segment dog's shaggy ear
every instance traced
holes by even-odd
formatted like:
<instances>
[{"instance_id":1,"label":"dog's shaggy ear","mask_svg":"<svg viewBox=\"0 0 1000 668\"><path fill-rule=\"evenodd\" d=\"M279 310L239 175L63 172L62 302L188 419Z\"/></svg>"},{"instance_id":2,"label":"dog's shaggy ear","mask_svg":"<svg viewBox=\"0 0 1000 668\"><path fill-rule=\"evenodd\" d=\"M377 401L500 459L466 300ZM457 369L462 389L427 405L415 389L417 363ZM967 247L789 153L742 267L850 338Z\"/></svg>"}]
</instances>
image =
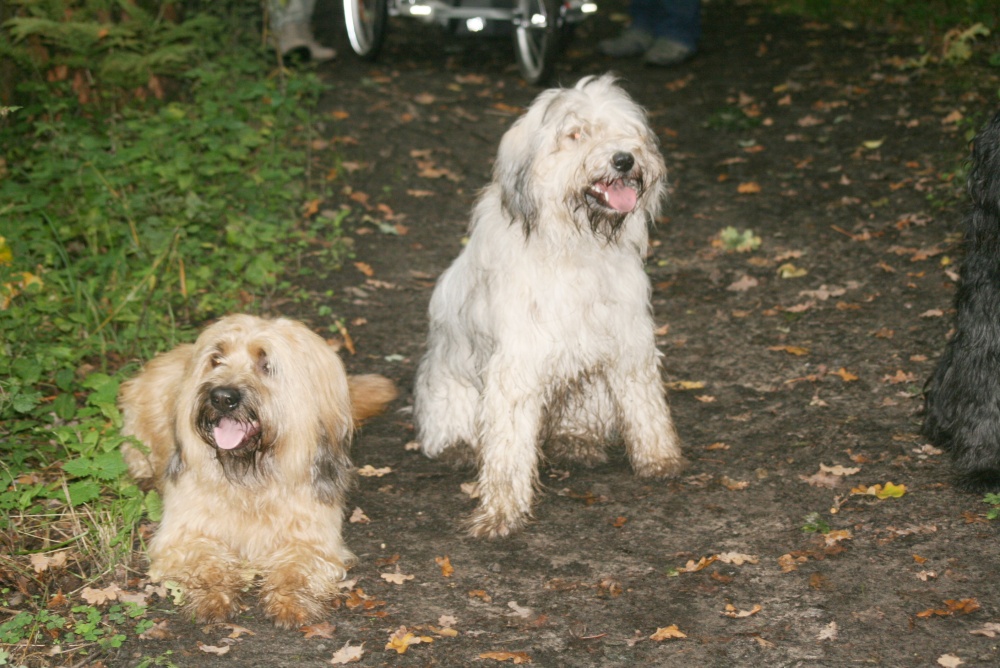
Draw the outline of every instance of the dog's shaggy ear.
<instances>
[{"instance_id":1,"label":"dog's shaggy ear","mask_svg":"<svg viewBox=\"0 0 1000 668\"><path fill-rule=\"evenodd\" d=\"M532 140L532 131L528 126L535 120L529 115L518 120L504 136L500 144L494 167L494 182L499 185L501 205L513 223L520 223L527 238L536 226L541 207L533 187L534 158L537 148Z\"/></svg>"},{"instance_id":2,"label":"dog's shaggy ear","mask_svg":"<svg viewBox=\"0 0 1000 668\"><path fill-rule=\"evenodd\" d=\"M350 433L346 436L331 435L324 429L319 441L312 468L312 482L318 500L326 505L337 506L342 505L347 494L354 482L354 469L348 453L350 446Z\"/></svg>"},{"instance_id":3,"label":"dog's shaggy ear","mask_svg":"<svg viewBox=\"0 0 1000 668\"><path fill-rule=\"evenodd\" d=\"M356 427L365 420L383 412L388 404L398 396L398 392L392 381L380 375L374 374L350 376L348 380L352 416Z\"/></svg>"},{"instance_id":4,"label":"dog's shaggy ear","mask_svg":"<svg viewBox=\"0 0 1000 668\"><path fill-rule=\"evenodd\" d=\"M123 434L136 437L149 452L128 443L122 444L122 453L132 477L143 487L161 487L164 477L177 474L182 466L175 433L176 407L181 385L187 374L187 368L193 354L194 346L186 344L158 356L148 363L139 375L123 384L119 394L119 405L123 415Z\"/></svg>"}]
</instances>

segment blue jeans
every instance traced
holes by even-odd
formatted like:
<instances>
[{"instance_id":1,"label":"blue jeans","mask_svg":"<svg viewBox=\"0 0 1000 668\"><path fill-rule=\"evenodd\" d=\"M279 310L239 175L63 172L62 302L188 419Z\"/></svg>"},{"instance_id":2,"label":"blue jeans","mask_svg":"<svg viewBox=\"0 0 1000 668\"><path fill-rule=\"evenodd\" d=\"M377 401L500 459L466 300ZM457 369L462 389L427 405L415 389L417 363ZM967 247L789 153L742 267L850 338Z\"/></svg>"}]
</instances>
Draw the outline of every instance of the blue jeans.
<instances>
[{"instance_id":1,"label":"blue jeans","mask_svg":"<svg viewBox=\"0 0 1000 668\"><path fill-rule=\"evenodd\" d=\"M632 27L652 34L654 38L666 38L679 43L695 51L701 35L701 11L700 0L632 0L630 11L632 19Z\"/></svg>"}]
</instances>

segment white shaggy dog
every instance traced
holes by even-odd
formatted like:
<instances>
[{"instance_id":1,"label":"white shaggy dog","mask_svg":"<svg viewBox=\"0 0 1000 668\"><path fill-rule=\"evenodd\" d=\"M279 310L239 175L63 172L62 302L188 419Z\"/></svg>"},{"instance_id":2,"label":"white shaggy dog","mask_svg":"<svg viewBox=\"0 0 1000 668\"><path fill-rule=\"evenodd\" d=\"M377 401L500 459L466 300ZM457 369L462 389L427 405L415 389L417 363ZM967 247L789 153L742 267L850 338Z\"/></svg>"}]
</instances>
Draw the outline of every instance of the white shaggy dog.
<instances>
[{"instance_id":1,"label":"white shaggy dog","mask_svg":"<svg viewBox=\"0 0 1000 668\"><path fill-rule=\"evenodd\" d=\"M419 367L415 388L415 412L423 453L434 458L452 446L471 447L479 463L480 506L470 521L473 536L502 537L522 527L530 515L541 447L588 462L602 461L607 443L624 441L634 471L645 478L677 474L685 465L663 388L650 304L650 284L643 267L648 241L647 226L657 214L665 190L666 168L643 110L608 76L583 78L574 88L545 90L502 138L493 177L474 207L469 244L440 279L431 298L428 350Z\"/></svg>"}]
</instances>

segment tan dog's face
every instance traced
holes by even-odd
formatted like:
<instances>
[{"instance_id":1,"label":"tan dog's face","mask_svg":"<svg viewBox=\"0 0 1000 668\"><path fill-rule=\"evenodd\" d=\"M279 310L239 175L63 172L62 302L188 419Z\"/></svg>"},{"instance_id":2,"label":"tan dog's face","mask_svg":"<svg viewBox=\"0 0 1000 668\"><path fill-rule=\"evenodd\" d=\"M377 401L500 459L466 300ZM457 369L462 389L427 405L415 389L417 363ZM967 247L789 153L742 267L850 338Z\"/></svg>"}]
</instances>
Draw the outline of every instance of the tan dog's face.
<instances>
[{"instance_id":1,"label":"tan dog's face","mask_svg":"<svg viewBox=\"0 0 1000 668\"><path fill-rule=\"evenodd\" d=\"M191 416L186 425L202 444L209 447L229 480L237 482L266 473L276 457L296 455L278 451L298 445L303 458L347 448L352 426L346 380L342 365L334 352L320 338L298 323L285 320L264 321L244 316L230 316L205 330L196 342L189 363L186 391L181 393L179 416Z\"/></svg>"},{"instance_id":2,"label":"tan dog's face","mask_svg":"<svg viewBox=\"0 0 1000 668\"><path fill-rule=\"evenodd\" d=\"M274 445L275 437L270 416L263 415L277 370L264 340L255 340L238 332L221 338L200 349L194 361L202 381L196 394L195 429L204 442L215 448L217 456L229 475L255 465L259 455Z\"/></svg>"}]
</instances>

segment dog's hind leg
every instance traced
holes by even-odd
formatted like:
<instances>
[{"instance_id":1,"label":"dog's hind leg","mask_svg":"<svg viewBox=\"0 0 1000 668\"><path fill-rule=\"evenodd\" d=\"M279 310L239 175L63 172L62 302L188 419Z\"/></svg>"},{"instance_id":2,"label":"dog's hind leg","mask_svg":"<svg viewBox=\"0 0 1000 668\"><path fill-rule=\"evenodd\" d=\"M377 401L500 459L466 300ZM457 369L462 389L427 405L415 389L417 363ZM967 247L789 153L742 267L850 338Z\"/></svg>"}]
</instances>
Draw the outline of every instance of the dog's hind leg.
<instances>
[{"instance_id":1,"label":"dog's hind leg","mask_svg":"<svg viewBox=\"0 0 1000 668\"><path fill-rule=\"evenodd\" d=\"M455 362L438 357L439 351L435 351L427 356L420 365L415 386L414 413L422 452L428 457L436 458L453 446L462 446L466 451L473 442L473 430L479 393L470 380L453 375L447 367Z\"/></svg>"}]
</instances>

